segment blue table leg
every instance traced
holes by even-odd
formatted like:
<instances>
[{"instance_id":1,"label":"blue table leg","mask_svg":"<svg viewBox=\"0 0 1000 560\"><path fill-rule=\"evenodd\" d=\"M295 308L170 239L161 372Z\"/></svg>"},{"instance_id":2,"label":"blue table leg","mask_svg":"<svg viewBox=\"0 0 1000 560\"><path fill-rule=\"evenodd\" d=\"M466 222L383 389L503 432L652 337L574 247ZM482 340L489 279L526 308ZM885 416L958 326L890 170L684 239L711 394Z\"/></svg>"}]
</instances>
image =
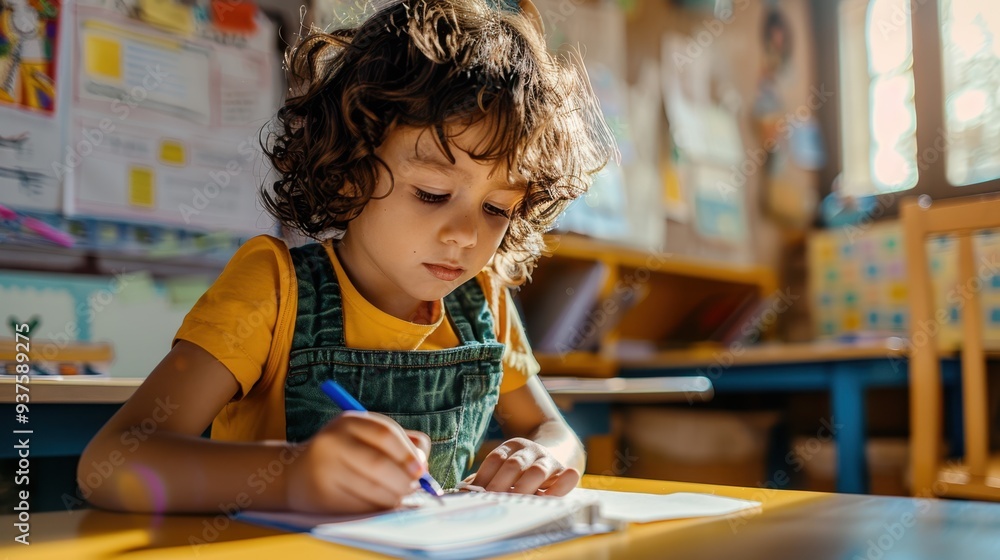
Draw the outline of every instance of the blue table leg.
<instances>
[{"instance_id":1,"label":"blue table leg","mask_svg":"<svg viewBox=\"0 0 1000 560\"><path fill-rule=\"evenodd\" d=\"M964 456L964 432L963 401L961 380L960 361L945 359L941 364L944 393L944 409L945 433L948 440L948 457L959 458Z\"/></svg>"},{"instance_id":2,"label":"blue table leg","mask_svg":"<svg viewBox=\"0 0 1000 560\"><path fill-rule=\"evenodd\" d=\"M832 417L828 423L837 446L837 491L845 493L868 493L868 477L865 451L866 421L866 392L862 377L865 372L857 364L853 365L847 362L832 363L831 394L830 392Z\"/></svg>"},{"instance_id":3,"label":"blue table leg","mask_svg":"<svg viewBox=\"0 0 1000 560\"><path fill-rule=\"evenodd\" d=\"M561 411L567 422L584 444L590 436L609 434L611 430L611 404L604 402L585 402L583 403L575 403L570 411Z\"/></svg>"}]
</instances>

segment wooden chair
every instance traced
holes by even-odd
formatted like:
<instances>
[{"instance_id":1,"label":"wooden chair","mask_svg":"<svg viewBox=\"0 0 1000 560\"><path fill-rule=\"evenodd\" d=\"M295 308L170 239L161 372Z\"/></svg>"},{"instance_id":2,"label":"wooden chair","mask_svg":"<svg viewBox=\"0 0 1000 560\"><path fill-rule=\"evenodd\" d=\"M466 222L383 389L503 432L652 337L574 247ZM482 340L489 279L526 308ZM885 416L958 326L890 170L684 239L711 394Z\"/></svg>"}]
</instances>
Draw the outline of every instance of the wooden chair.
<instances>
[{"instance_id":1,"label":"wooden chair","mask_svg":"<svg viewBox=\"0 0 1000 560\"><path fill-rule=\"evenodd\" d=\"M986 366L983 339L982 311L979 292L988 278L981 278L975 283L978 268L972 238L980 230L1000 227L1000 198L971 197L933 202L927 197L902 201L901 212L907 262L911 341L910 362L910 407L912 490L913 495L1000 500L1000 457L990 457ZM960 350L965 454L961 461L944 462L941 451L942 433L942 381L936 333L938 329L927 326L939 324L949 311L946 302L935 302L926 248L928 236L951 235L958 241L958 285L972 287L961 292L962 345Z\"/></svg>"}]
</instances>

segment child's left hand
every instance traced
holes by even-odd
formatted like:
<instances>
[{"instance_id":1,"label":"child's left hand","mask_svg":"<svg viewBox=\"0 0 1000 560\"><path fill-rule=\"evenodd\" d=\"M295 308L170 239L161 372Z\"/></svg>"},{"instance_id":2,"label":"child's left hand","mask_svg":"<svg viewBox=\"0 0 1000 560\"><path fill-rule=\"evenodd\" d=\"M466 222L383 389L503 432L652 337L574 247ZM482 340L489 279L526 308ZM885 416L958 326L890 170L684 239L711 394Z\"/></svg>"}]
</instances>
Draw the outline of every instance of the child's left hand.
<instances>
[{"instance_id":1,"label":"child's left hand","mask_svg":"<svg viewBox=\"0 0 1000 560\"><path fill-rule=\"evenodd\" d=\"M523 494L541 494L559 496L569 493L579 482L581 475L577 469L564 467L546 447L526 438L517 437L506 441L491 452L484 460L478 472L465 480L471 484L482 487L489 491L508 492Z\"/></svg>"}]
</instances>

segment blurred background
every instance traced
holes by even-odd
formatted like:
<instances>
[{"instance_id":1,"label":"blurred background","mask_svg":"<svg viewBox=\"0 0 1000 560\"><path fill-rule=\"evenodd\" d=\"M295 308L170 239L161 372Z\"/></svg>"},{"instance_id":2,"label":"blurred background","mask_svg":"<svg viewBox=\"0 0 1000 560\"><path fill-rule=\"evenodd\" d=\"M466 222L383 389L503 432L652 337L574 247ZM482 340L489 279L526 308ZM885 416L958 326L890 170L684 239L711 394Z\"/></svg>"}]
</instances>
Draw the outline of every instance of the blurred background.
<instances>
[{"instance_id":1,"label":"blurred background","mask_svg":"<svg viewBox=\"0 0 1000 560\"><path fill-rule=\"evenodd\" d=\"M958 242L936 236L924 247L927 267L912 269L900 209L913 199L925 208L950 198L986 195L1000 189L1000 3L980 0L535 0L552 52L580 53L622 155L598 176L591 191L563 215L532 281L515 295L548 386L589 448L589 473L751 486L903 495L932 492L923 479L914 484L913 465L962 465L970 426L960 376L964 310L976 305L978 333L987 349L1000 346L1000 239L989 229L974 234L975 278L959 281ZM41 482L72 490L76 458L88 439L165 354L180 322L243 241L264 232L301 244L263 213L256 192L270 175L257 139L286 94L281 55L304 28L354 25L381 4L338 0L299 2L225 0L1 0L0 5L0 372L5 422L14 417L15 325L30 324L32 381L52 382L31 408ZM941 387L928 406L942 409L929 436L942 451L919 457L912 454L913 414L925 410L910 392L909 373L915 344L934 346ZM987 438L1000 417L1000 394L987 383L974 395ZM915 284L931 296L933 325L910 324ZM57 492L36 507L68 508ZM679 388L669 380L700 380ZM3 468L15 465L8 449Z\"/></svg>"}]
</instances>

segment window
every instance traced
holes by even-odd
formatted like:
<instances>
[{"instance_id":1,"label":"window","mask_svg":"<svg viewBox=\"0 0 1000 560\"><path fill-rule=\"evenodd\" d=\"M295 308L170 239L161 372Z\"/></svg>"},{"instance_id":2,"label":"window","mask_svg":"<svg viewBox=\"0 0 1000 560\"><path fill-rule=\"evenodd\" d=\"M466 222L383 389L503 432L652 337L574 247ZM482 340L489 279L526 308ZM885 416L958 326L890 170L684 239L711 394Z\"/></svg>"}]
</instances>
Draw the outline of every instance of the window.
<instances>
[{"instance_id":1,"label":"window","mask_svg":"<svg viewBox=\"0 0 1000 560\"><path fill-rule=\"evenodd\" d=\"M948 140L946 158L946 178L951 185L960 186L978 183L1000 177L1000 3L977 0L940 0L939 9L941 23L943 80L945 96L945 133Z\"/></svg>"},{"instance_id":2,"label":"window","mask_svg":"<svg viewBox=\"0 0 1000 560\"><path fill-rule=\"evenodd\" d=\"M977 185L976 192L1000 189L1000 127L1000 1L969 0L841 0L838 12L841 96L840 107L841 146L843 170L841 188L850 195L882 194L913 189L915 193L936 196L973 193L969 190L956 190L949 187Z\"/></svg>"}]
</instances>

